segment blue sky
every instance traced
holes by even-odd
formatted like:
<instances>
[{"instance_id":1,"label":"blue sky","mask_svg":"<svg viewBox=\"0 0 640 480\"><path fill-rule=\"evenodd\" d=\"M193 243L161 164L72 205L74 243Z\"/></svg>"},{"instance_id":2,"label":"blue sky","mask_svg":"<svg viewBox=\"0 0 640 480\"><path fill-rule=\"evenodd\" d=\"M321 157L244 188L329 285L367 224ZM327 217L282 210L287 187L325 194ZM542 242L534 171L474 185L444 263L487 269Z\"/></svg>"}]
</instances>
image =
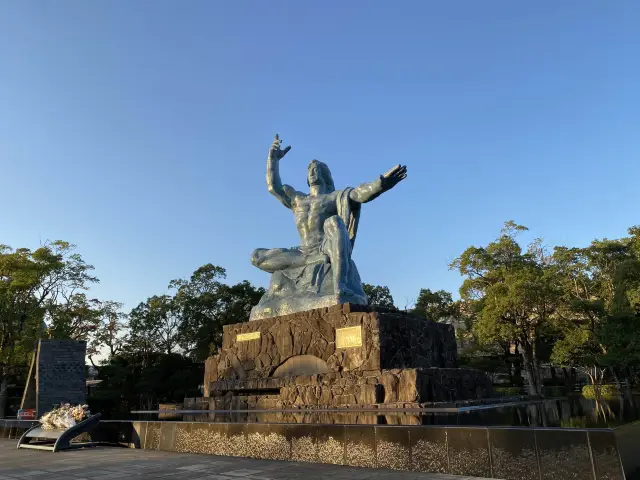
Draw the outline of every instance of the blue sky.
<instances>
[{"instance_id":1,"label":"blue sky","mask_svg":"<svg viewBox=\"0 0 640 480\"><path fill-rule=\"evenodd\" d=\"M99 298L123 301L129 309L152 294L163 293L169 280L187 275L208 261L227 268L229 281L249 280L266 287L269 276L251 266L249 256L254 247L289 247L299 243L291 213L268 194L264 179L266 154L276 131L292 149L281 166L283 180L304 191L307 162L314 157L329 163L338 188L372 180L396 163L408 164L409 178L395 189L364 207L354 256L364 282L388 285L400 307L417 295L419 288L458 290L460 277L446 266L469 245L489 242L508 218L524 224L550 244L584 245L595 237L619 237L640 220L638 194L640 175L640 2L633 0L610 2L416 1L146 1L24 0L0 3L0 146L1 184L0 243L32 247L47 239L65 239L78 245L80 253L94 266L102 283L91 290Z\"/></svg>"}]
</instances>

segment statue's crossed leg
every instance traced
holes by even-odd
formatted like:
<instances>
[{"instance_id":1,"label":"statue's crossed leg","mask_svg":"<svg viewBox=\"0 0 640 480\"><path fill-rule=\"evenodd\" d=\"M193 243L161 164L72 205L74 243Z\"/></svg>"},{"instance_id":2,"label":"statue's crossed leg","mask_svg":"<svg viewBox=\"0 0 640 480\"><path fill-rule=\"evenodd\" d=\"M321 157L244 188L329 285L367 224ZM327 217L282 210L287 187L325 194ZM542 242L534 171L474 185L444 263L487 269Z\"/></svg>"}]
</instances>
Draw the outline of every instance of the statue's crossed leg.
<instances>
[{"instance_id":1,"label":"statue's crossed leg","mask_svg":"<svg viewBox=\"0 0 640 480\"><path fill-rule=\"evenodd\" d=\"M333 277L336 288L335 295L352 295L351 290L347 287L349 270L351 258L351 246L348 231L341 217L336 215L327 219L323 224L324 238L317 251L304 253L301 247L291 248L257 249L252 253L251 262L254 266L270 273L311 264L330 262L332 266Z\"/></svg>"}]
</instances>

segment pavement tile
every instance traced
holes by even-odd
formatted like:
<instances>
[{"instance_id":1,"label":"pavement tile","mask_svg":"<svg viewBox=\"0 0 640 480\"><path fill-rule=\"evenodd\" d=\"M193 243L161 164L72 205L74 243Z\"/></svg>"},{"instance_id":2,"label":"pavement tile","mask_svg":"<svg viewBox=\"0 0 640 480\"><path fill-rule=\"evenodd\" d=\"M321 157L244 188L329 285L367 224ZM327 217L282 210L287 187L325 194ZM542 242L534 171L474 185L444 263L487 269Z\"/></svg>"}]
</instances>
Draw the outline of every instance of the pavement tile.
<instances>
[{"instance_id":1,"label":"pavement tile","mask_svg":"<svg viewBox=\"0 0 640 480\"><path fill-rule=\"evenodd\" d=\"M197 471L206 469L210 467L210 465L204 464L197 464L193 465L186 466L180 467L177 468L180 470Z\"/></svg>"},{"instance_id":2,"label":"pavement tile","mask_svg":"<svg viewBox=\"0 0 640 480\"><path fill-rule=\"evenodd\" d=\"M220 472L223 474L221 475L226 475L232 477L246 477L250 475L260 474L264 470L244 469L237 469L239 470L235 470L224 472Z\"/></svg>"}]
</instances>

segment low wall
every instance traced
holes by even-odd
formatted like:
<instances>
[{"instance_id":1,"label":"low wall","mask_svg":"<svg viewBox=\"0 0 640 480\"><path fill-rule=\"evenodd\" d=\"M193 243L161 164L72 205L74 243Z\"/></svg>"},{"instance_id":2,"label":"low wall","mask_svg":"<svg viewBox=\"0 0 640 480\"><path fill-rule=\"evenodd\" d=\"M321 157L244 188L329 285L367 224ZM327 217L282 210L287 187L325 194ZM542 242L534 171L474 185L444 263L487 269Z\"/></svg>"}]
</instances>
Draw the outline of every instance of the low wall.
<instances>
[{"instance_id":1,"label":"low wall","mask_svg":"<svg viewBox=\"0 0 640 480\"><path fill-rule=\"evenodd\" d=\"M442 473L514 480L562 479L567 478L597 480L624 479L614 431L609 429L546 429L369 425L315 425L177 422L107 422L101 422L101 429L93 435L95 440L119 442L138 448L178 452L324 463L423 472Z\"/></svg>"},{"instance_id":2,"label":"low wall","mask_svg":"<svg viewBox=\"0 0 640 480\"><path fill-rule=\"evenodd\" d=\"M444 473L510 480L578 479L597 480L624 480L620 453L640 445L636 436L627 430L620 443L616 440L617 432L610 429L519 428L435 426L349 425L264 424L235 423L102 421L91 435L91 440L151 450L298 461L436 473ZM34 421L0 420L0 437L18 439ZM625 463L628 476L635 470L635 465ZM637 454L628 459L632 463Z\"/></svg>"},{"instance_id":3,"label":"low wall","mask_svg":"<svg viewBox=\"0 0 640 480\"><path fill-rule=\"evenodd\" d=\"M628 480L635 480L640 479L640 421L629 424L620 426L614 430L620 454Z\"/></svg>"}]
</instances>

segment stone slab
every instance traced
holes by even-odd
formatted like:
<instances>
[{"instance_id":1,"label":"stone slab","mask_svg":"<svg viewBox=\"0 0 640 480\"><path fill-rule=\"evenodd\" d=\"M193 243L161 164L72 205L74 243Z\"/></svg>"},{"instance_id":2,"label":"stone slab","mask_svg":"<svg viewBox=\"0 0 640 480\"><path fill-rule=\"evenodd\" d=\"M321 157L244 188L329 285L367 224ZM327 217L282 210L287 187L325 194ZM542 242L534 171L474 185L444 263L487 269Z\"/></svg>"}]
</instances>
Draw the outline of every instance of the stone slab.
<instances>
[{"instance_id":1,"label":"stone slab","mask_svg":"<svg viewBox=\"0 0 640 480\"><path fill-rule=\"evenodd\" d=\"M36 408L36 414L40 416L50 410L54 405L63 403L84 404L86 400L85 366L86 342L74 340L39 340L36 354L32 360L26 386L20 408Z\"/></svg>"}]
</instances>

